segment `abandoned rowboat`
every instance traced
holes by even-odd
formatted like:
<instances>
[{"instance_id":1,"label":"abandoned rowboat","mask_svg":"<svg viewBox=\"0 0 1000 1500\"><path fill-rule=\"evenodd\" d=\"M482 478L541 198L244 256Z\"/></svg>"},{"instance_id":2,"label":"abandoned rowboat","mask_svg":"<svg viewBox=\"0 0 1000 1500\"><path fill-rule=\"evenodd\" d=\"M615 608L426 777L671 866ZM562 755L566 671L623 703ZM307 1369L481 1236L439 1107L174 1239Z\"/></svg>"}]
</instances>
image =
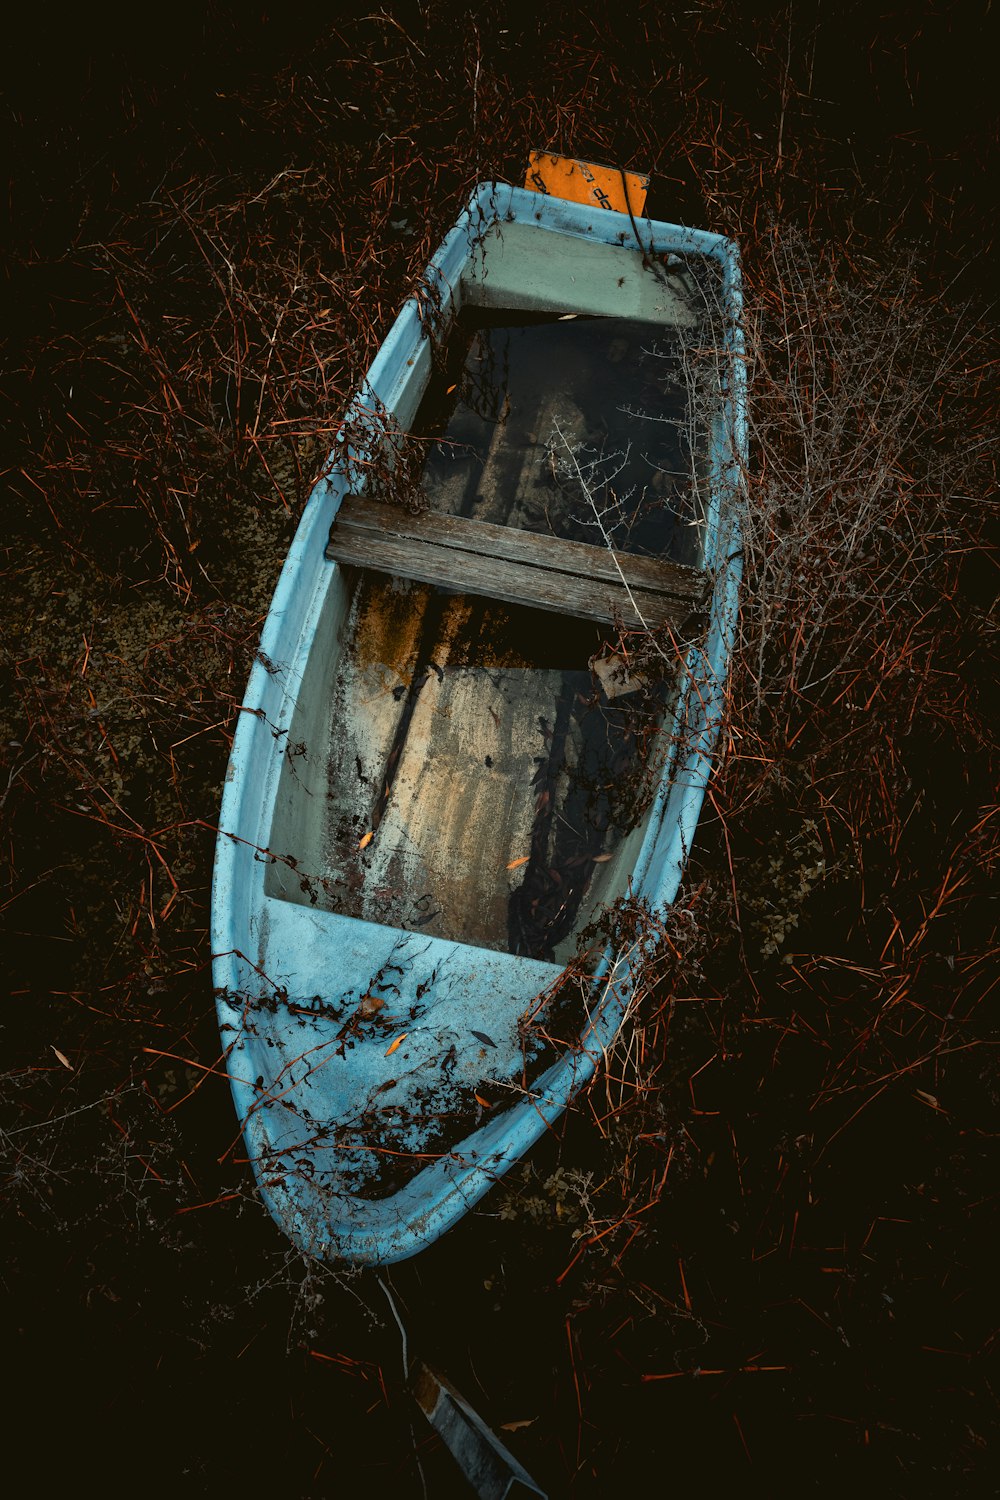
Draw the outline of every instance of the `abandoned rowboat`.
<instances>
[{"instance_id":1,"label":"abandoned rowboat","mask_svg":"<svg viewBox=\"0 0 1000 1500\"><path fill-rule=\"evenodd\" d=\"M739 270L735 245L718 236L496 184L481 185L392 328L347 416L327 471L312 493L274 595L235 735L223 798L213 890L214 983L232 1090L260 1191L279 1226L309 1255L371 1263L398 1261L426 1246L463 1215L563 1112L614 1040L635 989L637 951L600 918L621 897L657 913L675 898L709 774L735 625L739 576L738 498L744 439ZM386 493L414 494L421 506L386 505Z\"/></svg>"}]
</instances>

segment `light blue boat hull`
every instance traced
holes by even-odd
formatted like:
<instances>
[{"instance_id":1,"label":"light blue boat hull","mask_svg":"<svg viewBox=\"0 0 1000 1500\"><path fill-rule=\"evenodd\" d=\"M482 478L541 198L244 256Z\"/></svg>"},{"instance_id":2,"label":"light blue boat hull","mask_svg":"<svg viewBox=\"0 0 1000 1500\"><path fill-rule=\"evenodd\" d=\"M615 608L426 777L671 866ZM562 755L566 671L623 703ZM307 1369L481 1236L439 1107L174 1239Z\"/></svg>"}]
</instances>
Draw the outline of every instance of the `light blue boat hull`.
<instances>
[{"instance_id":1,"label":"light blue boat hull","mask_svg":"<svg viewBox=\"0 0 1000 1500\"><path fill-rule=\"evenodd\" d=\"M268 845L286 746L316 634L345 610L343 571L323 554L329 530L350 479L336 452L332 468L313 490L277 586L238 722L224 788L213 885L213 979L234 1101L262 1197L282 1230L304 1252L321 1258L375 1264L398 1261L426 1247L458 1220L555 1120L592 1075L617 1034L632 997L642 954L606 952L590 984L589 1019L578 1039L506 1107L485 1112L478 1130L429 1152L422 1168L382 1197L360 1189L376 1157L380 1171L387 1160L361 1109L388 1088L420 1100L424 1113L447 1107L447 1090L434 1094L442 1050L453 1048L456 1070L473 1085L484 1056L475 1033L490 1038L489 1062L496 1076L521 1077L522 1038L514 1021L562 972L554 964L368 922L267 894ZM668 907L676 895L701 808L723 711L726 678L736 625L740 574L739 499L745 440L740 277L736 246L722 237L643 219L637 226L647 253L706 256L721 267L727 329L723 402L709 444L709 484L704 559L713 587L707 635L690 653L673 729L680 748L658 788L631 879L632 891L655 909ZM481 186L427 270L426 281L446 316L486 224L529 223L551 233L553 250L582 244L635 245L630 218L496 184ZM416 300L405 305L369 372L362 398L374 398L405 428L412 420L430 375L431 349ZM368 1039L350 1033L346 1019L376 984L389 996L404 1040L390 1052L384 1033Z\"/></svg>"}]
</instances>

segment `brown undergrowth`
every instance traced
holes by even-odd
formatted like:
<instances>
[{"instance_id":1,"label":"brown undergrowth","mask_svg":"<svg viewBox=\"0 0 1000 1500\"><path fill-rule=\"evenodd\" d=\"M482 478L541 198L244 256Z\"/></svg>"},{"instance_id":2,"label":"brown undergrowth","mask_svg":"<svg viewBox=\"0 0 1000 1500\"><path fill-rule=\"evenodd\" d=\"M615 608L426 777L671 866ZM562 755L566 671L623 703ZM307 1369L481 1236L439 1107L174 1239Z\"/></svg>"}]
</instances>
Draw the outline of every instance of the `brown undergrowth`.
<instances>
[{"instance_id":1,"label":"brown undergrowth","mask_svg":"<svg viewBox=\"0 0 1000 1500\"><path fill-rule=\"evenodd\" d=\"M996 962L995 646L989 503L996 459L992 331L965 250L982 242L955 183L974 170L983 137L946 132L943 146L885 58L925 56L929 35L901 22L880 63L881 95L852 67L850 29L839 38L789 9L778 35L716 5L670 17L647 10L637 30L611 15L507 28L438 6L363 11L225 90L190 73L174 94L135 75L111 146L75 130L55 138L49 172L21 170L7 284L14 290L4 374L8 477L15 499L4 560L4 886L10 1008L2 1128L14 1284L39 1309L54 1284L86 1339L99 1307L108 1366L138 1328L134 1366L148 1372L142 1336L181 1371L218 1344L234 1358L271 1320L316 1356L295 1387L313 1423L334 1388L346 1411L375 1413L395 1482L417 1486L385 1337L352 1320L356 1287L296 1271L271 1235L251 1189L229 1108L213 1017L207 934L211 844L232 726L294 520L320 470L346 403L408 291L476 180L518 180L529 145L651 169L653 215L733 232L741 242L747 276L751 446L746 479L745 584L729 716L681 898L655 923L655 950L624 1034L594 1084L557 1132L504 1181L475 1216L395 1278L415 1332L482 1389L491 1420L532 1419L509 1439L557 1492L604 1493L642 1459L700 1461L710 1479L781 1468L905 1484L927 1475L973 1483L989 1467L988 1171L997 1102L996 1034L987 1012ZM332 1485L336 1444L310 1442L300 1487ZM202 1474L233 1478L195 1425ZM189 1282L179 1303L164 1292L181 1257ZM282 1428L285 1453L298 1450L301 1419ZM849 98L855 140L831 100Z\"/></svg>"}]
</instances>

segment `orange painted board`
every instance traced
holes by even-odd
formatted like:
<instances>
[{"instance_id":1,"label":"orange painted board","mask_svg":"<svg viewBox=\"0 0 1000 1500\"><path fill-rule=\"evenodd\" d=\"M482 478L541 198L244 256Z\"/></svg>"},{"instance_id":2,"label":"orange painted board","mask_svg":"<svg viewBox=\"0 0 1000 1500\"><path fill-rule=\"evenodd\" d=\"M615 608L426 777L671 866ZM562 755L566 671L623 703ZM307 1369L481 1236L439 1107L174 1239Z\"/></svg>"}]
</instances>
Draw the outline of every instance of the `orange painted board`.
<instances>
[{"instance_id":1,"label":"orange painted board","mask_svg":"<svg viewBox=\"0 0 1000 1500\"><path fill-rule=\"evenodd\" d=\"M530 157L525 180L526 188L575 202L598 206L620 212L642 213L649 184L649 176L542 152L533 152Z\"/></svg>"}]
</instances>

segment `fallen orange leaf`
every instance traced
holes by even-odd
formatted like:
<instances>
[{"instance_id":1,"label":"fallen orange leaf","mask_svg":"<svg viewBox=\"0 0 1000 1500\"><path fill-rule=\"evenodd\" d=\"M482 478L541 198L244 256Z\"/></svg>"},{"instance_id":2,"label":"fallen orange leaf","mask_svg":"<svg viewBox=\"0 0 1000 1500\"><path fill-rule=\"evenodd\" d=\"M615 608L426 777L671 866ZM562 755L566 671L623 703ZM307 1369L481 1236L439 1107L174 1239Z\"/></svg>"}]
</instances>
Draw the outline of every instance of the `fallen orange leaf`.
<instances>
[{"instance_id":1,"label":"fallen orange leaf","mask_svg":"<svg viewBox=\"0 0 1000 1500\"><path fill-rule=\"evenodd\" d=\"M474 1096L478 1104L485 1109L492 1109L492 1104L476 1092Z\"/></svg>"},{"instance_id":2,"label":"fallen orange leaf","mask_svg":"<svg viewBox=\"0 0 1000 1500\"><path fill-rule=\"evenodd\" d=\"M59 1049L52 1045L52 1050L60 1063L69 1070L73 1072L73 1066L65 1055Z\"/></svg>"},{"instance_id":3,"label":"fallen orange leaf","mask_svg":"<svg viewBox=\"0 0 1000 1500\"><path fill-rule=\"evenodd\" d=\"M374 836L374 831L368 831L363 836L359 842L358 846L358 850L364 850L371 842Z\"/></svg>"},{"instance_id":4,"label":"fallen orange leaf","mask_svg":"<svg viewBox=\"0 0 1000 1500\"><path fill-rule=\"evenodd\" d=\"M403 1033L392 1042L384 1054L385 1057L392 1055L407 1037L408 1033Z\"/></svg>"},{"instance_id":5,"label":"fallen orange leaf","mask_svg":"<svg viewBox=\"0 0 1000 1500\"><path fill-rule=\"evenodd\" d=\"M530 856L524 856L513 860L507 864L506 869L512 870L521 866L529 861Z\"/></svg>"}]
</instances>

